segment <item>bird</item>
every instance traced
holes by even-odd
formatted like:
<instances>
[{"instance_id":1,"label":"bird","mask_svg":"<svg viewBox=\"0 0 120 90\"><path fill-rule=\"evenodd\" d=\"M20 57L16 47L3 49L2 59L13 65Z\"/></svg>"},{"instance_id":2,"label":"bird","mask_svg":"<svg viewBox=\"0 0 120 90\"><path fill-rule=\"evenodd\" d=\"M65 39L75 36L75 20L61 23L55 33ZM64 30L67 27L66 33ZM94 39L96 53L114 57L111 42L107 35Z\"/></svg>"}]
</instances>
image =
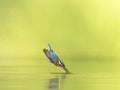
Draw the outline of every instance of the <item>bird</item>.
<instances>
[{"instance_id":1,"label":"bird","mask_svg":"<svg viewBox=\"0 0 120 90\"><path fill-rule=\"evenodd\" d=\"M70 74L69 70L66 68L65 64L64 64L56 53L55 51L54 53L54 51L49 43L48 44L48 48L47 49L43 49L43 51L51 63L55 65L56 66L63 68L67 74Z\"/></svg>"}]
</instances>

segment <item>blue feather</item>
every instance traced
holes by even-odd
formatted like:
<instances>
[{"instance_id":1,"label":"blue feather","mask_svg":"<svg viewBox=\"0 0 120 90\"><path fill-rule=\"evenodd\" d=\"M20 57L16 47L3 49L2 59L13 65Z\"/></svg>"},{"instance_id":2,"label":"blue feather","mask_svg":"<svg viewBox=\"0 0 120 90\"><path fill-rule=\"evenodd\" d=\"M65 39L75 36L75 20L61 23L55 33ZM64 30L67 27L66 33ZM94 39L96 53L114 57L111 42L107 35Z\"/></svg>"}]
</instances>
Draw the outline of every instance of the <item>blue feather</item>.
<instances>
[{"instance_id":1,"label":"blue feather","mask_svg":"<svg viewBox=\"0 0 120 90\"><path fill-rule=\"evenodd\" d=\"M50 51L53 51L53 49L52 49L50 44L48 42L48 49L49 47Z\"/></svg>"}]
</instances>

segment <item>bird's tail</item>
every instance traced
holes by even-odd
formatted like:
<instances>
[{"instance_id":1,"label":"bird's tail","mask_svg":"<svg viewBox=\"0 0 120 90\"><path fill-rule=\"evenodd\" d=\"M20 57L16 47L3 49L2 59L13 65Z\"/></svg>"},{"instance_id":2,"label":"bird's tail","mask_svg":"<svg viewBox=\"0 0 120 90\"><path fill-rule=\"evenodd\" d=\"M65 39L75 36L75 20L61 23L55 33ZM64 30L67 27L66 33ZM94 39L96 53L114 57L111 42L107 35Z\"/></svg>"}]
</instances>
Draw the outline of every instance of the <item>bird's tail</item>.
<instances>
[{"instance_id":1,"label":"bird's tail","mask_svg":"<svg viewBox=\"0 0 120 90\"><path fill-rule=\"evenodd\" d=\"M52 50L51 45L48 43L48 47L50 50L51 52Z\"/></svg>"}]
</instances>

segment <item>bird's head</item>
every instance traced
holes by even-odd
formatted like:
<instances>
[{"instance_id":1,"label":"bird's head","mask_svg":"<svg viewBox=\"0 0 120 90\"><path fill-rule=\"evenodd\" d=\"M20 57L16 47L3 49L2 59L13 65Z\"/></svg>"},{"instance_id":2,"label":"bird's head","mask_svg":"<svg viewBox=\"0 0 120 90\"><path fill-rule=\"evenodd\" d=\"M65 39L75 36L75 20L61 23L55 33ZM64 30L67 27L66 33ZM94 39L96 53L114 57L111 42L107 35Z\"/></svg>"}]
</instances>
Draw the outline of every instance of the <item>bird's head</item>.
<instances>
[{"instance_id":1,"label":"bird's head","mask_svg":"<svg viewBox=\"0 0 120 90\"><path fill-rule=\"evenodd\" d=\"M64 63L60 61L58 61L57 66L64 67L65 67Z\"/></svg>"}]
</instances>

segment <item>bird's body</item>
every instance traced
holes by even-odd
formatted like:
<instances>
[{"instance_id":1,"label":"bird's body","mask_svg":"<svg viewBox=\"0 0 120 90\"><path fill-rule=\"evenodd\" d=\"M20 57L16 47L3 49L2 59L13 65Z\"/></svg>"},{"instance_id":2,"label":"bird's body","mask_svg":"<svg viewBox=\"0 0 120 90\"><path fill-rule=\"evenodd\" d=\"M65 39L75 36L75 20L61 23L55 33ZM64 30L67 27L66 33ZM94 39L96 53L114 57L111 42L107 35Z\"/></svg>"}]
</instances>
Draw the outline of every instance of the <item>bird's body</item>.
<instances>
[{"instance_id":1,"label":"bird's body","mask_svg":"<svg viewBox=\"0 0 120 90\"><path fill-rule=\"evenodd\" d=\"M53 50L50 45L49 43L48 45L48 49L43 49L43 51L50 61L50 62L59 67L61 67L67 72L65 73L70 73L67 69L64 64L60 59L58 56Z\"/></svg>"}]
</instances>

